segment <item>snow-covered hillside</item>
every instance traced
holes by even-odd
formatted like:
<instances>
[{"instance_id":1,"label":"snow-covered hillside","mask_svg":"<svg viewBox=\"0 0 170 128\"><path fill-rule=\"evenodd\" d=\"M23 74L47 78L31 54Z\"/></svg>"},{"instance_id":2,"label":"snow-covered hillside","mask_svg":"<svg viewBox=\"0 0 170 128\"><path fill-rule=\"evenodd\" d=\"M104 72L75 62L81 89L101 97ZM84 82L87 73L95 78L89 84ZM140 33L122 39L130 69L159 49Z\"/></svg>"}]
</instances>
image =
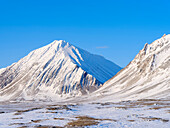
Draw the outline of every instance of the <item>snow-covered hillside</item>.
<instances>
[{"instance_id":1,"label":"snow-covered hillside","mask_svg":"<svg viewBox=\"0 0 170 128\"><path fill-rule=\"evenodd\" d=\"M115 73L115 69L118 70L120 68L99 56L92 55L63 41L55 41L49 45L34 51L24 58L5 69L0 70L0 84L2 88L0 90L0 100L9 99L15 100L16 99L45 99L45 101L29 101L0 102L0 127L6 128L23 127L87 127L92 128L97 127L101 128L105 127L132 128L152 128L150 127L159 128L169 128L170 124L170 92L170 35L164 36L151 44L145 44L144 48L139 53L130 64L96 90L110 75ZM89 93L89 91L95 91L90 94L72 98L69 98L75 95L81 95L85 93ZM51 102L47 98L55 100Z\"/></svg>"},{"instance_id":2,"label":"snow-covered hillside","mask_svg":"<svg viewBox=\"0 0 170 128\"><path fill-rule=\"evenodd\" d=\"M64 97L68 96L69 97L80 95L92 92L99 88L99 86L116 74L121 68L115 64L107 60L100 56L91 54L88 52L72 45L67 42L60 40L59 41L55 40L55 41L48 45L39 49L33 51L27 56L23 58L18 62L4 69L0 69L0 101L8 100L23 99L29 100L36 99L57 99L62 96Z\"/></svg>"},{"instance_id":3,"label":"snow-covered hillside","mask_svg":"<svg viewBox=\"0 0 170 128\"><path fill-rule=\"evenodd\" d=\"M96 97L98 101L105 101L103 102L110 101L132 100L148 98L166 98L170 96L170 35L164 35L163 37L157 40L150 44L145 44L144 48L143 48L129 64L112 78L106 82L105 81L104 85L90 96L90 99L96 99L93 97Z\"/></svg>"}]
</instances>

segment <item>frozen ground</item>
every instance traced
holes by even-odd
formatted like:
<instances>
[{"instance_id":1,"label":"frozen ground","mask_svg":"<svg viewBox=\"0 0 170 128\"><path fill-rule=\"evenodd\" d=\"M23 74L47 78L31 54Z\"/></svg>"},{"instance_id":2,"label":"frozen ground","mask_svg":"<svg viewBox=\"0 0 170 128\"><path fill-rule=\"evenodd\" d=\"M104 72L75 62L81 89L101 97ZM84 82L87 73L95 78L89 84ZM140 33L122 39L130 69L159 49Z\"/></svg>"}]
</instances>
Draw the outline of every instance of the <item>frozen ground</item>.
<instances>
[{"instance_id":1,"label":"frozen ground","mask_svg":"<svg viewBox=\"0 0 170 128\"><path fill-rule=\"evenodd\" d=\"M165 100L143 99L145 100L115 102L97 103L98 102L86 103L80 103L82 104L72 103L73 104L67 103L63 104L63 103L27 102L19 103L15 102L13 103L7 104L0 103L0 128L22 128L33 127L37 128L68 127L106 127L115 128L113 127L120 128L148 128L146 127L153 128L170 128L170 100Z\"/></svg>"}]
</instances>

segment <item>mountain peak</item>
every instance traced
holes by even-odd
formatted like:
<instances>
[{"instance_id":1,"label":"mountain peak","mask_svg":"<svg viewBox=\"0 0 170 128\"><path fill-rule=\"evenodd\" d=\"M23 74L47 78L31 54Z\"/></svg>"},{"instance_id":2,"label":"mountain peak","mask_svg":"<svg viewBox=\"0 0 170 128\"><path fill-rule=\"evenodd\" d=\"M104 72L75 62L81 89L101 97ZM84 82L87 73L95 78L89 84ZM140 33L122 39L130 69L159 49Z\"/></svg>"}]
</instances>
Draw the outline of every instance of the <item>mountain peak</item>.
<instances>
[{"instance_id":1,"label":"mountain peak","mask_svg":"<svg viewBox=\"0 0 170 128\"><path fill-rule=\"evenodd\" d=\"M17 98L12 95L16 95L19 97L23 97L27 99L32 97L33 98L37 96L41 99L42 94L42 97L47 97L51 98L51 95L55 97L56 96L76 96L92 92L99 88L105 81L109 79L118 72L121 68L117 65L107 60L100 56L92 54L71 44L63 40L55 40L50 44L48 45L33 51L27 56L23 58L15 64L10 66L3 70L0 70L0 88L2 88L0 91L0 97L2 94L5 98L7 94L12 96L10 97ZM11 94L9 93L14 90L16 91ZM15 88L12 90L7 87Z\"/></svg>"},{"instance_id":2,"label":"mountain peak","mask_svg":"<svg viewBox=\"0 0 170 128\"><path fill-rule=\"evenodd\" d=\"M67 45L69 45L69 43L64 40L55 40L50 44L54 47L62 47L63 48Z\"/></svg>"},{"instance_id":3,"label":"mountain peak","mask_svg":"<svg viewBox=\"0 0 170 128\"><path fill-rule=\"evenodd\" d=\"M166 35L161 38L154 41L153 43L149 44L146 43L144 47L128 65L118 73L113 78L109 80L98 90L94 94L95 97L97 94L97 99L101 93L101 97L104 97L103 101L107 100L111 102L115 99L120 100L130 100L145 99L147 98L152 99L156 98L160 99L163 98L170 97L170 92L169 94L170 86L170 76L169 78L170 70L170 35Z\"/></svg>"}]
</instances>

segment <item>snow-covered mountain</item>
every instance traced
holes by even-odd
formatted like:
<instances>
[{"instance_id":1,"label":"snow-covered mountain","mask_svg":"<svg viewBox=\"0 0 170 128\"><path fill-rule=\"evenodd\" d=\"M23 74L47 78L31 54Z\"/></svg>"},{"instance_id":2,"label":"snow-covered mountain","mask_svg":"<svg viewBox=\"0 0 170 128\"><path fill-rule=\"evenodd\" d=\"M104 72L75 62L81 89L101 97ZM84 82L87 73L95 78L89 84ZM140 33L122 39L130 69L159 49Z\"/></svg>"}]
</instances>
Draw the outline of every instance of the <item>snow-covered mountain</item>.
<instances>
[{"instance_id":1,"label":"snow-covered mountain","mask_svg":"<svg viewBox=\"0 0 170 128\"><path fill-rule=\"evenodd\" d=\"M84 94L92 92L99 88L102 84L116 74L121 68L117 65L107 60L101 56L91 54L88 52L72 45L67 42L60 40L59 41L55 40L55 41L48 45L39 49L33 51L19 61L6 68L0 70L0 101L7 100L24 99L28 100L37 99L43 99L52 98L56 99L59 97L75 96Z\"/></svg>"},{"instance_id":2,"label":"snow-covered mountain","mask_svg":"<svg viewBox=\"0 0 170 128\"><path fill-rule=\"evenodd\" d=\"M129 64L112 78L106 82L105 82L103 86L92 94L91 94L90 98L92 99L97 97L98 102L99 101L112 101L129 100L133 100L147 98L165 98L170 97L170 35L164 35L163 37L157 40L150 44L146 43L144 47Z\"/></svg>"}]
</instances>

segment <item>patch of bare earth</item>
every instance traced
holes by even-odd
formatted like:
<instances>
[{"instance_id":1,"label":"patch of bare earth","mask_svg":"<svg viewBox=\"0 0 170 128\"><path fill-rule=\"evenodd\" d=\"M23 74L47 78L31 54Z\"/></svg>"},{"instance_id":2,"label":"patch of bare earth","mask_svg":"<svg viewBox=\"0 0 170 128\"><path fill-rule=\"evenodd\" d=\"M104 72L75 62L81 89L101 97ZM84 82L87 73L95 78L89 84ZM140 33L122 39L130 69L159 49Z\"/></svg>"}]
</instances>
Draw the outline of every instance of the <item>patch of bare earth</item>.
<instances>
[{"instance_id":1,"label":"patch of bare earth","mask_svg":"<svg viewBox=\"0 0 170 128\"><path fill-rule=\"evenodd\" d=\"M52 118L55 120L66 120L63 118Z\"/></svg>"},{"instance_id":2,"label":"patch of bare earth","mask_svg":"<svg viewBox=\"0 0 170 128\"><path fill-rule=\"evenodd\" d=\"M16 126L23 127L24 126L25 127L29 125L30 124L32 123L30 122L28 123L13 123L9 124L9 126L13 126L18 125Z\"/></svg>"},{"instance_id":3,"label":"patch of bare earth","mask_svg":"<svg viewBox=\"0 0 170 128\"><path fill-rule=\"evenodd\" d=\"M39 125L37 126L32 127L35 128L63 128L65 127L55 126L50 126L44 125L46 126ZM28 126L22 126L20 127L16 127L19 128L31 128Z\"/></svg>"},{"instance_id":4,"label":"patch of bare earth","mask_svg":"<svg viewBox=\"0 0 170 128\"><path fill-rule=\"evenodd\" d=\"M22 119L23 119L23 117L20 117L16 118L12 118L13 120Z\"/></svg>"},{"instance_id":5,"label":"patch of bare earth","mask_svg":"<svg viewBox=\"0 0 170 128\"><path fill-rule=\"evenodd\" d=\"M49 110L53 110L51 111L58 110L66 110L68 111L71 110L69 111L73 110L66 105L61 105L59 106L51 106L45 109Z\"/></svg>"},{"instance_id":6,"label":"patch of bare earth","mask_svg":"<svg viewBox=\"0 0 170 128\"><path fill-rule=\"evenodd\" d=\"M24 112L28 112L40 109L42 108L32 108L30 109L24 110L20 110L13 114L16 115L20 115L24 113Z\"/></svg>"},{"instance_id":7,"label":"patch of bare earth","mask_svg":"<svg viewBox=\"0 0 170 128\"><path fill-rule=\"evenodd\" d=\"M104 120L110 121L114 121L115 122L118 120L108 119L99 119L86 116L79 116L74 118L77 118L77 120L72 120L71 122L67 123L68 124L64 126L67 127L83 127L88 126L97 125L102 121L106 121Z\"/></svg>"},{"instance_id":8,"label":"patch of bare earth","mask_svg":"<svg viewBox=\"0 0 170 128\"><path fill-rule=\"evenodd\" d=\"M77 118L77 120L74 120L68 123L67 124L65 127L70 127L68 126L75 127L82 127L86 126L97 125L99 123L98 120L97 120L94 118L89 117L85 116L80 116L75 118Z\"/></svg>"},{"instance_id":9,"label":"patch of bare earth","mask_svg":"<svg viewBox=\"0 0 170 128\"><path fill-rule=\"evenodd\" d=\"M38 123L49 119L40 119L38 120L31 120L31 122L36 123Z\"/></svg>"},{"instance_id":10,"label":"patch of bare earth","mask_svg":"<svg viewBox=\"0 0 170 128\"><path fill-rule=\"evenodd\" d=\"M170 100L166 100L154 99L140 99L142 100L132 101L124 101L116 103L109 102L105 103L92 103L95 104L99 104L102 106L100 107L96 107L99 109L103 108L101 107L109 108L113 107L117 109L122 109L126 110L128 109L135 108L148 107L148 109L152 109L156 110L165 108L167 108L165 109L170 108Z\"/></svg>"},{"instance_id":11,"label":"patch of bare earth","mask_svg":"<svg viewBox=\"0 0 170 128\"><path fill-rule=\"evenodd\" d=\"M139 118L144 120L145 121L154 121L159 120L163 122L169 122L169 120L168 119L164 119L155 117L139 117Z\"/></svg>"},{"instance_id":12,"label":"patch of bare earth","mask_svg":"<svg viewBox=\"0 0 170 128\"><path fill-rule=\"evenodd\" d=\"M126 120L130 122L135 122L135 120Z\"/></svg>"}]
</instances>

